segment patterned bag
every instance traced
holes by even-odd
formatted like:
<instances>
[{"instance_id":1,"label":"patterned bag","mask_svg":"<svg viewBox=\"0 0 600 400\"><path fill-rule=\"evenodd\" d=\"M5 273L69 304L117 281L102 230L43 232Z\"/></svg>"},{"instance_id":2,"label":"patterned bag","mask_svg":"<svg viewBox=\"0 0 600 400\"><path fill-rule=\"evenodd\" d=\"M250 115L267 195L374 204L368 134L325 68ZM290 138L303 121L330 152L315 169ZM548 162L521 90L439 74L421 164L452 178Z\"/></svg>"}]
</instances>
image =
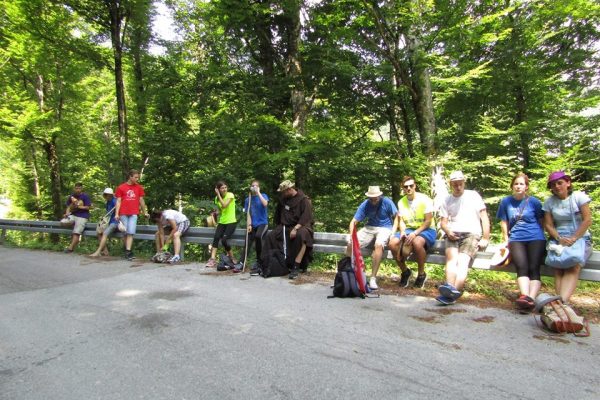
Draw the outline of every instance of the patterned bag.
<instances>
[{"instance_id":1,"label":"patterned bag","mask_svg":"<svg viewBox=\"0 0 600 400\"><path fill-rule=\"evenodd\" d=\"M588 322L582 317L576 314L576 312L568 305L563 303L561 299L557 296L552 298L539 309L541 322L546 329L555 333L572 333L576 336L586 337L590 335Z\"/></svg>"}]
</instances>

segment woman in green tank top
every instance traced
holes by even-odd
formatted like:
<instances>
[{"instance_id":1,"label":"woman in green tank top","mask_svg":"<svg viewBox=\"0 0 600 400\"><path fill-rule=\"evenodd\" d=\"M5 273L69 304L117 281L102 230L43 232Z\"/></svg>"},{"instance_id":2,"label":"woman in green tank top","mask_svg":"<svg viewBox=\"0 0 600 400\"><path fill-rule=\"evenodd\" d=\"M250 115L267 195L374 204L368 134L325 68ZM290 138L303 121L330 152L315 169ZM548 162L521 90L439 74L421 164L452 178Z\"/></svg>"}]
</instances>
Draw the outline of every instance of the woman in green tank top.
<instances>
[{"instance_id":1,"label":"woman in green tank top","mask_svg":"<svg viewBox=\"0 0 600 400\"><path fill-rule=\"evenodd\" d=\"M211 252L211 256L207 263L206 267L215 267L217 263L216 259L219 243L220 241L233 263L237 263L233 256L231 248L227 241L232 236L235 231L237 224L235 213L235 198L232 192L228 192L227 183L220 181L216 183L215 192L216 196L214 202L219 210L219 217L213 240Z\"/></svg>"}]
</instances>

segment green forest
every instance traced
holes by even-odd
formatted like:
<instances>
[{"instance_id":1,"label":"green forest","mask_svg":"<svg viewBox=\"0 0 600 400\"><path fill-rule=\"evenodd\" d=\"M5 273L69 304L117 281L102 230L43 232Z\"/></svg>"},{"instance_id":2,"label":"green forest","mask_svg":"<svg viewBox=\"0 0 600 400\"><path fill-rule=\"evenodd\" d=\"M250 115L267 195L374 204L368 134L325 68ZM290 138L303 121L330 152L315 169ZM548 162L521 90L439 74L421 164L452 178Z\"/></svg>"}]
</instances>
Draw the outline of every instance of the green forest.
<instances>
[{"instance_id":1,"label":"green forest","mask_svg":"<svg viewBox=\"0 0 600 400\"><path fill-rule=\"evenodd\" d=\"M552 170L565 170L573 177L575 188L592 196L593 234L600 236L600 5L594 0L193 0L0 0L0 197L10 200L9 219L61 219L66 198L76 182L82 182L96 205L95 216L103 214L102 189L122 183L129 168L144 169L142 182L149 208L182 208L196 226L210 210L216 181L225 179L240 204L253 177L261 181L264 192L275 198L278 182L290 178L313 199L317 231L344 232L369 185L377 185L396 201L402 196L400 181L404 175L414 175L421 191L429 194L433 168L462 169L468 177L467 188L480 192L493 219L500 199L509 194L511 176L522 170L533 180L529 191L543 201L549 194L545 179ZM167 24L175 36L167 40L156 33ZM500 232L497 221L492 231Z\"/></svg>"}]
</instances>

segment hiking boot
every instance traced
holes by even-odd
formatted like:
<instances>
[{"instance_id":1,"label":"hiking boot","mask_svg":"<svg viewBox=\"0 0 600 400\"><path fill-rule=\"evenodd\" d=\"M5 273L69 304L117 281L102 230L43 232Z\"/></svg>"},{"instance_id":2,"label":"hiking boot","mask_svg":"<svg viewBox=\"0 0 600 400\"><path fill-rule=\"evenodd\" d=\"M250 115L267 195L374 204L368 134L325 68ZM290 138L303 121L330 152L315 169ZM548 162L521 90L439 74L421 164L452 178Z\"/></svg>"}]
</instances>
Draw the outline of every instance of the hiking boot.
<instances>
[{"instance_id":1,"label":"hiking boot","mask_svg":"<svg viewBox=\"0 0 600 400\"><path fill-rule=\"evenodd\" d=\"M400 287L405 288L408 286L410 278L412 274L412 272L409 268L401 273L401 278L399 284Z\"/></svg>"},{"instance_id":2,"label":"hiking boot","mask_svg":"<svg viewBox=\"0 0 600 400\"><path fill-rule=\"evenodd\" d=\"M174 264L180 262L181 260L179 255L173 255L167 262L170 264Z\"/></svg>"},{"instance_id":3,"label":"hiking boot","mask_svg":"<svg viewBox=\"0 0 600 400\"><path fill-rule=\"evenodd\" d=\"M297 267L293 267L295 268L292 268L289 275L289 279L291 279L292 280L297 278L299 274L299 269Z\"/></svg>"},{"instance_id":4,"label":"hiking boot","mask_svg":"<svg viewBox=\"0 0 600 400\"><path fill-rule=\"evenodd\" d=\"M215 268L216 266L216 260L213 258L209 258L208 262L207 260L206 268Z\"/></svg>"},{"instance_id":5,"label":"hiking boot","mask_svg":"<svg viewBox=\"0 0 600 400\"><path fill-rule=\"evenodd\" d=\"M422 289L427 279L427 274L425 273L421 275L419 274L415 280L413 287L416 288Z\"/></svg>"},{"instance_id":6,"label":"hiking boot","mask_svg":"<svg viewBox=\"0 0 600 400\"><path fill-rule=\"evenodd\" d=\"M446 283L438 287L438 291L442 296L447 298L451 298L455 300L459 298L462 294L462 292L461 292L452 285L448 284L450 283Z\"/></svg>"},{"instance_id":7,"label":"hiking boot","mask_svg":"<svg viewBox=\"0 0 600 400\"><path fill-rule=\"evenodd\" d=\"M518 309L523 312L528 312L534 309L534 300L530 297L526 295L521 294L517 300L515 302Z\"/></svg>"},{"instance_id":8,"label":"hiking boot","mask_svg":"<svg viewBox=\"0 0 600 400\"><path fill-rule=\"evenodd\" d=\"M379 288L376 281L376 277L372 276L369 281L369 285L370 289L375 290L377 290Z\"/></svg>"},{"instance_id":9,"label":"hiking boot","mask_svg":"<svg viewBox=\"0 0 600 400\"><path fill-rule=\"evenodd\" d=\"M451 305L455 304L456 300L452 298L441 295L435 298L437 301L443 305Z\"/></svg>"},{"instance_id":10,"label":"hiking boot","mask_svg":"<svg viewBox=\"0 0 600 400\"><path fill-rule=\"evenodd\" d=\"M125 257L128 261L132 261L135 257L134 254L131 250L127 250L129 251L126 251Z\"/></svg>"}]
</instances>

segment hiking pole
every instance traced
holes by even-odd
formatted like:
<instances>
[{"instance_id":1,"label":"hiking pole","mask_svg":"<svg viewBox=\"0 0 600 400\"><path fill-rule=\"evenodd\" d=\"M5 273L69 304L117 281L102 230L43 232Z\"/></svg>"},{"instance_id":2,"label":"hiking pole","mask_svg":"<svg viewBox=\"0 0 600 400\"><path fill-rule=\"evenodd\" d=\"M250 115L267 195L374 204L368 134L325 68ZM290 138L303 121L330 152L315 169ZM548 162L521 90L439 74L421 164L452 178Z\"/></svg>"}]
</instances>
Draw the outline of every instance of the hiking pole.
<instances>
[{"instance_id":1,"label":"hiking pole","mask_svg":"<svg viewBox=\"0 0 600 400\"><path fill-rule=\"evenodd\" d=\"M247 224L246 229L245 243L244 250L244 260L242 269L241 274L245 274L245 268L247 263L248 249L249 245L248 240L249 239L248 222L251 216L250 210L251 206L251 189L249 192L248 200L248 204L246 212L246 220Z\"/></svg>"}]
</instances>

